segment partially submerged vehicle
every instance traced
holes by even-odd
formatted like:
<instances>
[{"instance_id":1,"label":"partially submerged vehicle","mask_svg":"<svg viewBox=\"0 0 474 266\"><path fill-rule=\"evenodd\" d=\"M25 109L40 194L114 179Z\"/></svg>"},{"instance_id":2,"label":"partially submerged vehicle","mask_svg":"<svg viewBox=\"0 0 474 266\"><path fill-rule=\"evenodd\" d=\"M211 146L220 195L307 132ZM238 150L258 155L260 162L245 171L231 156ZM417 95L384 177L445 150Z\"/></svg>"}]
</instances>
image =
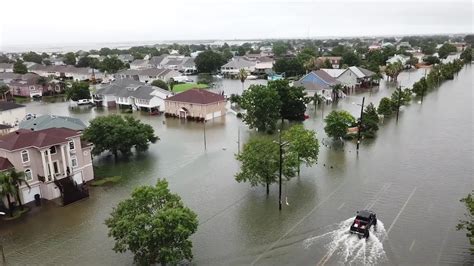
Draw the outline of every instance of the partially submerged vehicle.
<instances>
[{"instance_id":1,"label":"partially submerged vehicle","mask_svg":"<svg viewBox=\"0 0 474 266\"><path fill-rule=\"evenodd\" d=\"M363 237L367 239L369 236L369 231L372 225L375 229L376 228L377 222L376 214L373 212L369 210L362 210L357 212L357 215L354 220L350 228L350 233L352 234L356 234L361 238Z\"/></svg>"}]
</instances>

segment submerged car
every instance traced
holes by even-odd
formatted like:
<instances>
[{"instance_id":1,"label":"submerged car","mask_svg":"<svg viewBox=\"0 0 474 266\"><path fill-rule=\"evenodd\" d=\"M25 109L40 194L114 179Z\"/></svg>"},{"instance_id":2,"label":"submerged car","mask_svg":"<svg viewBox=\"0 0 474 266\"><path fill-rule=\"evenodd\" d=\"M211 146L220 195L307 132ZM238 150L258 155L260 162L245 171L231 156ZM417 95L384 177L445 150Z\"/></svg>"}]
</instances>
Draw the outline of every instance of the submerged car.
<instances>
[{"instance_id":1,"label":"submerged car","mask_svg":"<svg viewBox=\"0 0 474 266\"><path fill-rule=\"evenodd\" d=\"M367 210L362 210L357 212L357 215L354 220L350 228L350 233L353 234L357 234L360 238L365 237L363 238L368 238L369 236L369 231L371 227L372 226L376 227L377 221L376 215L374 212Z\"/></svg>"}]
</instances>

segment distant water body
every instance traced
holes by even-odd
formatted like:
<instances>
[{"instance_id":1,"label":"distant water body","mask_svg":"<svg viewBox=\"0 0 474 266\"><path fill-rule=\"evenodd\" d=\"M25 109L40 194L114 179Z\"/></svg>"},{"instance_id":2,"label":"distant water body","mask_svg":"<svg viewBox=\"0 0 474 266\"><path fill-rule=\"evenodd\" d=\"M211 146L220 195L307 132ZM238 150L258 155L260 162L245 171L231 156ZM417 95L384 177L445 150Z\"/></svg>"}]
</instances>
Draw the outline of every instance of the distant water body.
<instances>
[{"instance_id":1,"label":"distant water body","mask_svg":"<svg viewBox=\"0 0 474 266\"><path fill-rule=\"evenodd\" d=\"M98 50L105 47L113 49L113 48L122 49L128 49L135 46L147 46L171 44L175 43L182 44L193 44L216 45L222 45L227 42L230 45L240 45L246 42L259 42L259 40L196 40L178 41L170 40L168 41L157 41L113 42L86 43L66 44L50 44L22 45L0 46L0 52L15 53L31 51L40 52L53 53L76 52L80 50L86 51L93 50Z\"/></svg>"}]
</instances>

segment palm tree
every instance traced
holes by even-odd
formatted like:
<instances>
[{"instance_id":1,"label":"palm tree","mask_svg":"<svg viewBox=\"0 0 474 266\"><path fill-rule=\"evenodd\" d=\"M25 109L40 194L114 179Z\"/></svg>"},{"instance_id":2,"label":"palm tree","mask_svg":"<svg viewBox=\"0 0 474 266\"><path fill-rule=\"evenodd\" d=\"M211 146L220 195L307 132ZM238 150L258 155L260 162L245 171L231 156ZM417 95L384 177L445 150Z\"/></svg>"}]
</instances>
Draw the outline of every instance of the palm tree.
<instances>
[{"instance_id":1,"label":"palm tree","mask_svg":"<svg viewBox=\"0 0 474 266\"><path fill-rule=\"evenodd\" d=\"M7 97L6 94L9 93L10 89L8 86L9 85L4 84L0 86L0 94L3 100L4 98L6 101Z\"/></svg>"},{"instance_id":2,"label":"palm tree","mask_svg":"<svg viewBox=\"0 0 474 266\"><path fill-rule=\"evenodd\" d=\"M342 85L341 84L337 84L333 86L332 87L332 93L333 99L338 100L339 98L339 93L342 89Z\"/></svg>"},{"instance_id":3,"label":"palm tree","mask_svg":"<svg viewBox=\"0 0 474 266\"><path fill-rule=\"evenodd\" d=\"M313 103L316 110L317 105L321 104L324 100L324 98L320 95L317 93L315 93L312 100L313 100Z\"/></svg>"},{"instance_id":4,"label":"palm tree","mask_svg":"<svg viewBox=\"0 0 474 266\"><path fill-rule=\"evenodd\" d=\"M306 63L305 61L304 68L305 68L307 72L309 72L313 70L317 70L318 68L318 63L316 57L312 56L314 57L311 57Z\"/></svg>"},{"instance_id":5,"label":"palm tree","mask_svg":"<svg viewBox=\"0 0 474 266\"><path fill-rule=\"evenodd\" d=\"M385 69L386 76L392 79L392 81L397 81L397 78L403 69L403 65L400 61L396 61L398 62L388 64Z\"/></svg>"},{"instance_id":6,"label":"palm tree","mask_svg":"<svg viewBox=\"0 0 474 266\"><path fill-rule=\"evenodd\" d=\"M244 90L244 83L248 75L247 71L246 70L242 68L243 69L240 69L238 74L237 76L240 80L242 84L242 90Z\"/></svg>"},{"instance_id":7,"label":"palm tree","mask_svg":"<svg viewBox=\"0 0 474 266\"><path fill-rule=\"evenodd\" d=\"M11 177L9 173L7 172L0 172L0 194L2 198L5 197L7 198L9 213L10 217L13 217L13 207L12 203L11 198L16 196L17 191L15 187L11 181Z\"/></svg>"},{"instance_id":8,"label":"palm tree","mask_svg":"<svg viewBox=\"0 0 474 266\"><path fill-rule=\"evenodd\" d=\"M10 172L11 180L12 183L15 187L16 192L16 196L20 210L24 210L23 205L21 201L19 187L23 184L25 184L30 190L31 188L25 178L25 173L23 172L16 172L15 170L11 170Z\"/></svg>"}]
</instances>

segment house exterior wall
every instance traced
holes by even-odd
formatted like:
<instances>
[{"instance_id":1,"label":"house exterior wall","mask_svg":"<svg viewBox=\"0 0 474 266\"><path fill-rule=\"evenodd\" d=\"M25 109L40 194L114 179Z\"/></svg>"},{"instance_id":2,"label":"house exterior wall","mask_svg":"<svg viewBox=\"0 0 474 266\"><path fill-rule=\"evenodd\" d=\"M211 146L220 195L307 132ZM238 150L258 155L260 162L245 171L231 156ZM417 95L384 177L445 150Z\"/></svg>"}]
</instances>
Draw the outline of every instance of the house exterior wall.
<instances>
[{"instance_id":1,"label":"house exterior wall","mask_svg":"<svg viewBox=\"0 0 474 266\"><path fill-rule=\"evenodd\" d=\"M26 185L20 186L20 194L23 203L28 203L35 197L29 193L39 193L41 197L49 200L60 197L60 192L53 180L46 178L44 182L38 180L38 175L45 177L49 176L49 155L45 154L45 164L43 164L42 152L49 150L49 147L40 148L32 147L11 151L0 149L0 156L8 159L17 171L23 172L28 169L31 170L32 179L28 181L31 191ZM54 175L56 179L61 179L68 176L67 171L69 167L71 177L76 173L81 172L83 180L87 182L94 178L92 163L91 151L92 147L88 146L83 148L81 146L80 137L75 137L70 140L74 142L74 150L70 150L69 141L55 145L56 149L56 153L50 155L52 163L57 162L57 168L58 172ZM22 151L27 151L29 156L29 162L22 162ZM74 157L77 162L77 167L71 164Z\"/></svg>"},{"instance_id":2,"label":"house exterior wall","mask_svg":"<svg viewBox=\"0 0 474 266\"><path fill-rule=\"evenodd\" d=\"M216 117L225 115L226 111L226 100L222 101L205 105L206 104L196 104L181 102L177 102L173 101L165 100L165 112L169 114L173 114L179 116L181 111L183 107L188 111L187 115L195 117L205 118L208 120ZM220 114L212 115L219 112ZM211 115L211 117L208 116Z\"/></svg>"},{"instance_id":3,"label":"house exterior wall","mask_svg":"<svg viewBox=\"0 0 474 266\"><path fill-rule=\"evenodd\" d=\"M42 96L43 92L43 87L40 85L29 85L25 84L23 85L9 85L11 94L15 96L28 97L38 96Z\"/></svg>"},{"instance_id":4,"label":"house exterior wall","mask_svg":"<svg viewBox=\"0 0 474 266\"><path fill-rule=\"evenodd\" d=\"M352 71L348 69L348 70L343 72L340 76L336 78L339 81L344 85L348 87L353 88L357 85L357 76Z\"/></svg>"},{"instance_id":5,"label":"house exterior wall","mask_svg":"<svg viewBox=\"0 0 474 266\"><path fill-rule=\"evenodd\" d=\"M329 85L331 84L329 84L317 76L315 73L311 72L302 79L301 82L306 83L315 83L324 86Z\"/></svg>"},{"instance_id":6,"label":"house exterior wall","mask_svg":"<svg viewBox=\"0 0 474 266\"><path fill-rule=\"evenodd\" d=\"M18 124L21 120L25 118L26 114L26 107L20 107L18 108L12 109L4 111L0 111L0 123L2 124L6 124L14 126Z\"/></svg>"}]
</instances>

